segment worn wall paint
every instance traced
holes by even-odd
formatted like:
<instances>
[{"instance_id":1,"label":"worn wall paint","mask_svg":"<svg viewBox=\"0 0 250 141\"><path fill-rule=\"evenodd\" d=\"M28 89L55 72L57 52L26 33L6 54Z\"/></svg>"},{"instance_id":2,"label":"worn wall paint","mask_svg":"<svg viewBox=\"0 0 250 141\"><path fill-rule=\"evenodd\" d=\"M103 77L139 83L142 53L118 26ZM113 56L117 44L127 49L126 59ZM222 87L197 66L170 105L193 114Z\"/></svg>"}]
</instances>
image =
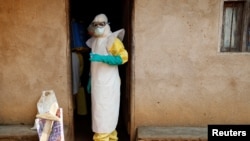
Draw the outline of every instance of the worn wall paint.
<instances>
[{"instance_id":1,"label":"worn wall paint","mask_svg":"<svg viewBox=\"0 0 250 141\"><path fill-rule=\"evenodd\" d=\"M220 38L221 15L222 10L221 1L215 0L135 0L134 25L134 62L133 66L134 76L134 83L132 94L135 100L132 104L134 108L134 117L132 126L133 132L138 126L145 125L178 126L205 126L216 123L227 124L245 124L250 122L250 99L249 95L250 87L250 63L248 62L250 58L250 54L246 53L218 53Z\"/></svg>"},{"instance_id":2,"label":"worn wall paint","mask_svg":"<svg viewBox=\"0 0 250 141\"><path fill-rule=\"evenodd\" d=\"M72 112L70 68L70 59L68 48L69 44L68 35L68 29L67 19L68 15L67 10L67 2L63 0L10 0L0 0L0 66L0 124L33 124L34 122L37 111L37 102L41 95L43 90L54 90L60 107L63 107L64 117L64 124L69 126L71 131L72 121Z\"/></svg>"},{"instance_id":3,"label":"worn wall paint","mask_svg":"<svg viewBox=\"0 0 250 141\"><path fill-rule=\"evenodd\" d=\"M132 125L133 129L141 125L194 126L205 126L211 123L249 123L250 109L249 96L250 86L249 82L250 74L249 54L240 53L236 54L222 54L217 51L220 39L220 18L221 8L220 1L214 0L136 0L134 10L133 33L134 37L133 62L133 85L132 95L133 102ZM36 112L36 103L40 96L42 90L55 89L60 106L63 107L65 124L71 124L72 113L70 86L68 40L67 35L66 2L58 0L49 1L31 0L0 0L0 46L0 124L33 124Z\"/></svg>"}]
</instances>

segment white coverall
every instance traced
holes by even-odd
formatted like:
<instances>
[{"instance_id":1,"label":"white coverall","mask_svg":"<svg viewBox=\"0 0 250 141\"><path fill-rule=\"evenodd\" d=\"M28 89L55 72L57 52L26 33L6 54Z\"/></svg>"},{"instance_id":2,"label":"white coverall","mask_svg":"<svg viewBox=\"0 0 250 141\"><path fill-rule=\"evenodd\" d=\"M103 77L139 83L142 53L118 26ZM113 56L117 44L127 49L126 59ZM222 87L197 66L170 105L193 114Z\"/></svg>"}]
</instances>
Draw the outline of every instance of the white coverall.
<instances>
[{"instance_id":1,"label":"white coverall","mask_svg":"<svg viewBox=\"0 0 250 141\"><path fill-rule=\"evenodd\" d=\"M111 65L106 63L100 62L91 62L91 71L90 75L91 79L91 91L92 113L92 129L94 133L101 134L110 134L114 132L116 128L118 121L120 101L120 87L121 83L119 74L118 65ZM96 54L105 55L119 55L122 60L123 65L128 59L128 55L121 41L124 35L124 30L122 29L115 32L111 32L108 23L105 27L105 31L103 37L96 37L92 36L86 43L91 48L91 52Z\"/></svg>"}]
</instances>

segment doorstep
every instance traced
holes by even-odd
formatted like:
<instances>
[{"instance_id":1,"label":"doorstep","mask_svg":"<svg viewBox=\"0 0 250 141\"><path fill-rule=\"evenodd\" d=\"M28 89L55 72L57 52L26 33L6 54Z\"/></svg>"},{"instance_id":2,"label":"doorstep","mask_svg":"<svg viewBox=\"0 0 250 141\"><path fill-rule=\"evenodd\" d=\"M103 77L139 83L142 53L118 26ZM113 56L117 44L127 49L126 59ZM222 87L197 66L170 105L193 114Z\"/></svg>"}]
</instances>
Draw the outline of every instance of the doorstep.
<instances>
[{"instance_id":1,"label":"doorstep","mask_svg":"<svg viewBox=\"0 0 250 141\"><path fill-rule=\"evenodd\" d=\"M137 128L137 137L136 141L207 141L207 128L203 127L168 127L150 126L142 126Z\"/></svg>"}]
</instances>

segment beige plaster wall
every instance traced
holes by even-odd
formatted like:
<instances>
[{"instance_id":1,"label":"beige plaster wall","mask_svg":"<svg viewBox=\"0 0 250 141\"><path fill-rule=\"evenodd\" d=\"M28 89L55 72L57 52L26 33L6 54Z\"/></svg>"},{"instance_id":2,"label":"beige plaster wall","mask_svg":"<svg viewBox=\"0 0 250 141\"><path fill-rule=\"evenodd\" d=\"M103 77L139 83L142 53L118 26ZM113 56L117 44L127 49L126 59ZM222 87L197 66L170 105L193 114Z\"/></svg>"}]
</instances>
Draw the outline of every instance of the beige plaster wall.
<instances>
[{"instance_id":1,"label":"beige plaster wall","mask_svg":"<svg viewBox=\"0 0 250 141\"><path fill-rule=\"evenodd\" d=\"M141 125L182 126L207 126L207 124L243 124L250 123L250 98L249 94L250 90L250 53L219 53L219 48L221 24L221 16L222 8L221 1L215 0L135 0L133 30L134 38L133 83L132 96L134 97L132 105L133 115L132 129Z\"/></svg>"},{"instance_id":2,"label":"beige plaster wall","mask_svg":"<svg viewBox=\"0 0 250 141\"><path fill-rule=\"evenodd\" d=\"M71 84L70 71L70 59L69 52L68 27L67 18L68 14L67 9L67 1L63 0L0 0L0 82L0 124L33 124L37 110L37 102L41 95L43 90L54 90L60 107L63 107L64 117L64 124L69 126L71 130L72 122Z\"/></svg>"}]
</instances>

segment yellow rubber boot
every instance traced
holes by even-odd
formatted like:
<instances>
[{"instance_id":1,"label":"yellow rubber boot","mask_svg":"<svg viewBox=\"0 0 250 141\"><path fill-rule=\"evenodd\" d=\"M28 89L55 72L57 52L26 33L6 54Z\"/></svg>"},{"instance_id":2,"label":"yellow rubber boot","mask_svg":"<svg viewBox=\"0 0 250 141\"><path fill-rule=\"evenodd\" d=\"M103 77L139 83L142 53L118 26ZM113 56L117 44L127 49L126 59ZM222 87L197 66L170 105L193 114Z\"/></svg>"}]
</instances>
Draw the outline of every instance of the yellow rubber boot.
<instances>
[{"instance_id":1,"label":"yellow rubber boot","mask_svg":"<svg viewBox=\"0 0 250 141\"><path fill-rule=\"evenodd\" d=\"M108 141L118 141L118 134L116 130L115 130L110 134L109 138L110 140Z\"/></svg>"},{"instance_id":2,"label":"yellow rubber boot","mask_svg":"<svg viewBox=\"0 0 250 141\"><path fill-rule=\"evenodd\" d=\"M105 133L95 133L93 137L93 141L109 141L109 135L111 134Z\"/></svg>"}]
</instances>

